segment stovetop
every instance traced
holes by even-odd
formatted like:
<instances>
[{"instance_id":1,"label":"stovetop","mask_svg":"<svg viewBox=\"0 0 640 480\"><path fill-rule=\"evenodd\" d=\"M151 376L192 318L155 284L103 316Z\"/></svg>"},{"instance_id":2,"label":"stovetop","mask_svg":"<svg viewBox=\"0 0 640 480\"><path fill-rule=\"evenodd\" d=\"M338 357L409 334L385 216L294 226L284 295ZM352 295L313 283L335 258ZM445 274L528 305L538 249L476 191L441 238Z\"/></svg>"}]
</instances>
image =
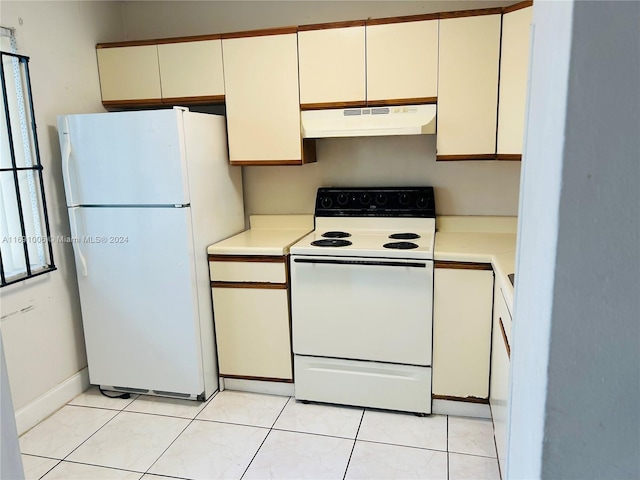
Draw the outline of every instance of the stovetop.
<instances>
[{"instance_id":1,"label":"stovetop","mask_svg":"<svg viewBox=\"0 0 640 480\"><path fill-rule=\"evenodd\" d=\"M290 250L292 255L421 259L432 259L435 234L435 204L432 187L386 187L367 188L320 188L317 193L316 202L315 230L293 245Z\"/></svg>"},{"instance_id":2,"label":"stovetop","mask_svg":"<svg viewBox=\"0 0 640 480\"><path fill-rule=\"evenodd\" d=\"M420 238L409 240L398 240L389 237L395 233L407 233L406 229L370 230L351 229L349 238L327 238L322 236L327 230L316 227L315 231L304 237L291 247L290 251L292 255L307 255L364 257L385 258L433 259L433 254L435 223L434 219L422 219L427 221L427 225L422 225L420 230L414 228L410 232L417 234ZM323 242L326 246L319 245L315 242ZM384 246L394 244L389 247Z\"/></svg>"}]
</instances>

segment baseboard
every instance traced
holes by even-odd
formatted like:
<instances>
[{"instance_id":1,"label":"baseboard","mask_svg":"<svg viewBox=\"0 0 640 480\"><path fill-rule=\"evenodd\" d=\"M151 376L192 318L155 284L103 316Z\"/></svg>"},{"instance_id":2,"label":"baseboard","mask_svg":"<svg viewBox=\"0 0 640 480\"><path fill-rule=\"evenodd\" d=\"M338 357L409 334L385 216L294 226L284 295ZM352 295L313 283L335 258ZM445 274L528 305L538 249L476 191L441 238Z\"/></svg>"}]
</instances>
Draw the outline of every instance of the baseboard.
<instances>
[{"instance_id":1,"label":"baseboard","mask_svg":"<svg viewBox=\"0 0 640 480\"><path fill-rule=\"evenodd\" d=\"M487 404L457 401L434 399L432 402L432 413L435 414L470 417L483 418L491 418L490 406Z\"/></svg>"},{"instance_id":2,"label":"baseboard","mask_svg":"<svg viewBox=\"0 0 640 480\"><path fill-rule=\"evenodd\" d=\"M289 383L266 381L248 380L244 379L224 378L220 377L220 391L227 390L233 390L283 396L294 396L294 384Z\"/></svg>"},{"instance_id":3,"label":"baseboard","mask_svg":"<svg viewBox=\"0 0 640 480\"><path fill-rule=\"evenodd\" d=\"M74 398L89 388L89 380L88 369L86 367L66 380L17 411L15 415L18 435L21 435L58 410Z\"/></svg>"}]
</instances>

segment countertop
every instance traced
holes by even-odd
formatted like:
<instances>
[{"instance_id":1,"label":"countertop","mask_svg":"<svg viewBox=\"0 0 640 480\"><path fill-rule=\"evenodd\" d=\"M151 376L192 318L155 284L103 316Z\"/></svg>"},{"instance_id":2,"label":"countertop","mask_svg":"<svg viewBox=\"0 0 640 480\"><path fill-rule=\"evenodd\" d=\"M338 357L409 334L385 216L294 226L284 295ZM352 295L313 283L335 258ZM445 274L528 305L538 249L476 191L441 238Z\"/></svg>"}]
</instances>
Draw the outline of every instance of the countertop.
<instances>
[{"instance_id":1,"label":"countertop","mask_svg":"<svg viewBox=\"0 0 640 480\"><path fill-rule=\"evenodd\" d=\"M482 263L490 263L494 270L496 278L501 288L510 312L513 314L513 295L514 289L507 275L515 272L516 232L517 221L516 217L442 217L438 219L435 239L434 260Z\"/></svg>"},{"instance_id":2,"label":"countertop","mask_svg":"<svg viewBox=\"0 0 640 480\"><path fill-rule=\"evenodd\" d=\"M251 215L250 220L250 229L209 246L207 250L209 254L218 255L251 255L280 256L288 254L291 245L314 229L313 215Z\"/></svg>"}]
</instances>

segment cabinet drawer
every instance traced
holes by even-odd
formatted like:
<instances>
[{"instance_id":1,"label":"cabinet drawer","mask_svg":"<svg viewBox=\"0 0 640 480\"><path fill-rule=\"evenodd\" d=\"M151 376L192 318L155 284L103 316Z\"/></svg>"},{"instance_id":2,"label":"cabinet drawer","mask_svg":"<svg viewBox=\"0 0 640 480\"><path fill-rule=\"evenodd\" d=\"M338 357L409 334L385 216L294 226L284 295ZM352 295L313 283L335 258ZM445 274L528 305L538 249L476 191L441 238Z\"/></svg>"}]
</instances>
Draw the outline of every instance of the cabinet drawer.
<instances>
[{"instance_id":1,"label":"cabinet drawer","mask_svg":"<svg viewBox=\"0 0 640 480\"><path fill-rule=\"evenodd\" d=\"M265 256L271 261L210 261L209 265L210 271L210 277L212 281L235 282L286 283L287 283L286 265L284 257L275 259Z\"/></svg>"}]
</instances>

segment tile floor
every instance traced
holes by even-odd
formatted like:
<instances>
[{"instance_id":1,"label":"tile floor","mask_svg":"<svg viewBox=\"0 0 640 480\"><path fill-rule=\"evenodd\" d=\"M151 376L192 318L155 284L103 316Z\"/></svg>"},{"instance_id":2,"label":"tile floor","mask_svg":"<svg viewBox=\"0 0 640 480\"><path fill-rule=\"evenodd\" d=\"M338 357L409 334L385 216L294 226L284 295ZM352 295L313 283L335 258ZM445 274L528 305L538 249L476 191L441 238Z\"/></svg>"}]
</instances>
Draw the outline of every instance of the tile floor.
<instances>
[{"instance_id":1,"label":"tile floor","mask_svg":"<svg viewBox=\"0 0 640 480\"><path fill-rule=\"evenodd\" d=\"M108 399L92 388L20 437L26 479L65 480L137 479L160 480L169 478L190 479L416 479L499 479L492 424L489 420L437 415L426 417L367 409L300 403L291 398L230 391L218 393L205 403L134 395L131 399Z\"/></svg>"}]
</instances>

